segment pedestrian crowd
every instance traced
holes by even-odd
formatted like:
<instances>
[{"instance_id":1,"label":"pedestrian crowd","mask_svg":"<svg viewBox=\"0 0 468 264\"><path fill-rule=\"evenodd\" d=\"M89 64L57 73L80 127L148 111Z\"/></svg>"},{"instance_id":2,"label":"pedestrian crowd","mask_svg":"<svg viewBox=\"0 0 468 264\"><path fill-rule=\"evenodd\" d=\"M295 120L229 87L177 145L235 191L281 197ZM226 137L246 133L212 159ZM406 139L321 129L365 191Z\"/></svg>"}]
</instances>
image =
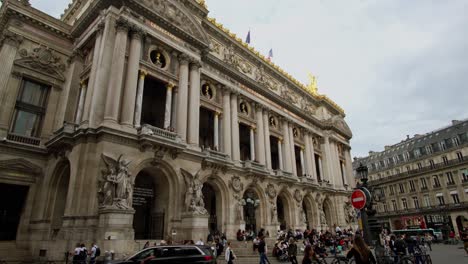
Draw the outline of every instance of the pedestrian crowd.
<instances>
[{"instance_id":1,"label":"pedestrian crowd","mask_svg":"<svg viewBox=\"0 0 468 264\"><path fill-rule=\"evenodd\" d=\"M99 247L98 247L96 243L92 243L89 251L88 249L87 249L84 243L77 243L75 248L73 252L71 252L73 264L84 264L88 263L91 264L95 264L96 262L96 258L100 256L101 255L101 251Z\"/></svg>"}]
</instances>

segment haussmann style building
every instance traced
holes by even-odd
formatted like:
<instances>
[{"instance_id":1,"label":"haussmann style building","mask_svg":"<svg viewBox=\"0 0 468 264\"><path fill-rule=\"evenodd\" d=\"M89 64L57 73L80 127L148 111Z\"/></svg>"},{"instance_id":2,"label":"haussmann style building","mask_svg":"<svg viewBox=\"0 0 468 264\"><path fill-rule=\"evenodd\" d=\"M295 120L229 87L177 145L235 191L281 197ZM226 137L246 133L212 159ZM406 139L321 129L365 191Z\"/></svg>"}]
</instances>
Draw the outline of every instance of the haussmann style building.
<instances>
[{"instance_id":1,"label":"haussmann style building","mask_svg":"<svg viewBox=\"0 0 468 264\"><path fill-rule=\"evenodd\" d=\"M35 259L40 257L58 261L78 242L90 243L95 240L103 251L113 250L118 256L141 248L141 241L168 239L178 240L206 238L209 231L220 230L233 240L238 229L265 229L274 235L278 229L331 229L336 225L347 227L353 223L353 212L347 202L353 183L349 140L353 135L344 120L344 111L324 95L317 94L316 82L304 86L211 18L203 1L187 0L73 0L59 20L31 7L29 1L4 0L0 12L0 198L0 259Z\"/></svg>"},{"instance_id":2,"label":"haussmann style building","mask_svg":"<svg viewBox=\"0 0 468 264\"><path fill-rule=\"evenodd\" d=\"M383 198L377 204L377 218L389 228L393 230L410 229L423 229L430 228L443 233L444 238L448 239L449 232L453 230L456 234L468 227L468 119L464 120L454 120L451 125L425 134L417 134L391 146L385 146L385 150L380 152L370 152L368 157L355 159L352 166L366 165L369 170L369 186L377 187Z\"/></svg>"}]
</instances>

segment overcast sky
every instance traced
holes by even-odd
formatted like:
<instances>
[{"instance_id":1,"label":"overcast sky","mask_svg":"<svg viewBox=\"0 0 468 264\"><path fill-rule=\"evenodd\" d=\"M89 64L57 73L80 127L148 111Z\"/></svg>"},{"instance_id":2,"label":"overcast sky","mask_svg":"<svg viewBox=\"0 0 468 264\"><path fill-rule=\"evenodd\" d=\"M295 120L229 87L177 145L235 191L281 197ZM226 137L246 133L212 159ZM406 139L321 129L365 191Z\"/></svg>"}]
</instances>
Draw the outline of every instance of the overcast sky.
<instances>
[{"instance_id":1,"label":"overcast sky","mask_svg":"<svg viewBox=\"0 0 468 264\"><path fill-rule=\"evenodd\" d=\"M211 15L244 40L249 28L251 32L252 46L267 56L269 48L273 48L275 63L304 83L308 83L307 72L311 72L318 77L319 92L327 95L345 109L346 119L354 134L351 144L353 156L365 156L369 150L382 151L385 145L395 144L410 135L425 133L449 124L451 120L468 118L468 38L467 30L468 20L468 1L464 0L291 0L206 0ZM58 18L70 0L31 0L32 5Z\"/></svg>"}]
</instances>

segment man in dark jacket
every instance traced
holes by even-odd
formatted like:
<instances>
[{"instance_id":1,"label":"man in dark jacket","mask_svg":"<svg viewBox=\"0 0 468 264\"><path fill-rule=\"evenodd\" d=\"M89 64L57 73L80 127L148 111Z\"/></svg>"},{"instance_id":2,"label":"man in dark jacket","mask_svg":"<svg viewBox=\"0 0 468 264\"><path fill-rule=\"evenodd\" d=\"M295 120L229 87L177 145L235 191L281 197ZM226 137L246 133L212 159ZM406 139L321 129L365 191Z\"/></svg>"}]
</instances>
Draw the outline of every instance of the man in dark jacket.
<instances>
[{"instance_id":1,"label":"man in dark jacket","mask_svg":"<svg viewBox=\"0 0 468 264\"><path fill-rule=\"evenodd\" d=\"M267 257L266 252L266 245L263 235L261 238L260 236L260 241L258 247L258 251L260 255L260 264L264 264L268 263L270 264L270 263Z\"/></svg>"}]
</instances>

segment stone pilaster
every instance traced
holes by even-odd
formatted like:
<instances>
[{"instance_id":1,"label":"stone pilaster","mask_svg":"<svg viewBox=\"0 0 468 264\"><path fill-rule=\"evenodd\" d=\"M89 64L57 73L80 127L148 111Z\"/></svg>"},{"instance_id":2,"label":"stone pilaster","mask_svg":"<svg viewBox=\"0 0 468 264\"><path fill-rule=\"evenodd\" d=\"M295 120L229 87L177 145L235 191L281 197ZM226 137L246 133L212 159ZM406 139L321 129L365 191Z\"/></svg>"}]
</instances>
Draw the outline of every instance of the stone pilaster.
<instances>
[{"instance_id":1,"label":"stone pilaster","mask_svg":"<svg viewBox=\"0 0 468 264\"><path fill-rule=\"evenodd\" d=\"M82 117L79 123L87 127L89 125L91 106L93 99L94 87L96 83L97 73L99 69L99 64L100 52L102 43L104 24L102 23L98 25L95 35L95 41L93 53L93 58L90 76L88 82L86 96L85 98Z\"/></svg>"},{"instance_id":2,"label":"stone pilaster","mask_svg":"<svg viewBox=\"0 0 468 264\"><path fill-rule=\"evenodd\" d=\"M230 95L231 120L232 137L231 138L232 155L231 156L233 161L239 161L240 159L240 153L239 132L238 111L238 93L235 92Z\"/></svg>"},{"instance_id":3,"label":"stone pilaster","mask_svg":"<svg viewBox=\"0 0 468 264\"><path fill-rule=\"evenodd\" d=\"M87 88L87 84L85 81L81 81L81 86L80 90L78 106L75 118L75 124L79 124L81 122L83 113L84 102L86 94Z\"/></svg>"},{"instance_id":4,"label":"stone pilaster","mask_svg":"<svg viewBox=\"0 0 468 264\"><path fill-rule=\"evenodd\" d=\"M287 172L292 172L292 166L291 161L292 163L290 152L291 149L290 144L290 137L289 132L290 134L288 122L287 120L283 120L282 128L283 130L283 143L284 145L283 152L284 170Z\"/></svg>"},{"instance_id":5,"label":"stone pilaster","mask_svg":"<svg viewBox=\"0 0 468 264\"><path fill-rule=\"evenodd\" d=\"M134 125L136 95L137 95L139 72L139 67L141 55L142 45L142 37L144 33L140 28L133 27L131 32L131 36L127 69L125 87L123 94L123 100L121 112L121 124L129 127L133 127Z\"/></svg>"},{"instance_id":6,"label":"stone pilaster","mask_svg":"<svg viewBox=\"0 0 468 264\"><path fill-rule=\"evenodd\" d=\"M216 111L214 114L214 149L217 151L219 151L219 119L220 113Z\"/></svg>"},{"instance_id":7,"label":"stone pilaster","mask_svg":"<svg viewBox=\"0 0 468 264\"><path fill-rule=\"evenodd\" d=\"M252 125L250 128L250 159L251 161L255 161L257 157L256 156L256 150L257 150L255 146L255 129Z\"/></svg>"},{"instance_id":8,"label":"stone pilaster","mask_svg":"<svg viewBox=\"0 0 468 264\"><path fill-rule=\"evenodd\" d=\"M189 69L189 59L187 55L183 54L179 56L179 78L177 112L177 125L176 130L179 136L181 137L182 141L186 142L187 138L187 127L188 93Z\"/></svg>"},{"instance_id":9,"label":"stone pilaster","mask_svg":"<svg viewBox=\"0 0 468 264\"><path fill-rule=\"evenodd\" d=\"M110 74L111 77L109 82L108 89L107 98L105 106L105 113L104 118L105 122L117 123L119 116L120 102L122 91L123 85L123 81L125 65L125 59L128 36L129 25L127 21L120 18L116 23L116 36L113 54L112 63ZM134 68L134 65L129 65L129 68Z\"/></svg>"},{"instance_id":10,"label":"stone pilaster","mask_svg":"<svg viewBox=\"0 0 468 264\"><path fill-rule=\"evenodd\" d=\"M282 146L283 142L282 138L279 138L278 141L278 153L279 159L278 157L279 163L279 170L285 170L284 166L283 165L283 153Z\"/></svg>"},{"instance_id":11,"label":"stone pilaster","mask_svg":"<svg viewBox=\"0 0 468 264\"><path fill-rule=\"evenodd\" d=\"M143 96L145 79L147 74L147 72L143 70L141 70L139 74L139 79L136 97L134 117L134 126L137 128L141 127L141 119L143 100Z\"/></svg>"},{"instance_id":12,"label":"stone pilaster","mask_svg":"<svg viewBox=\"0 0 468 264\"><path fill-rule=\"evenodd\" d=\"M270 139L269 120L268 109L264 109L263 114L263 121L264 127L263 125L264 132L265 152L265 158L266 166L267 170L271 170L272 168L271 154Z\"/></svg>"},{"instance_id":13,"label":"stone pilaster","mask_svg":"<svg viewBox=\"0 0 468 264\"><path fill-rule=\"evenodd\" d=\"M0 102L4 102L4 98L8 96L8 84L16 55L19 46L22 42L23 38L17 34L7 31L3 35L0 52L0 59L2 66L0 69ZM3 116L0 120L0 137L2 138L6 136L8 130L9 124L9 117L3 118ZM0 112L7 112L6 105L2 103L0 106Z\"/></svg>"},{"instance_id":14,"label":"stone pilaster","mask_svg":"<svg viewBox=\"0 0 468 264\"><path fill-rule=\"evenodd\" d=\"M222 125L223 147L223 152L228 155L232 157L231 138L231 121L230 100L230 93L231 93L230 89L224 87L223 92L223 108Z\"/></svg>"},{"instance_id":15,"label":"stone pilaster","mask_svg":"<svg viewBox=\"0 0 468 264\"><path fill-rule=\"evenodd\" d=\"M260 164L265 165L266 160L265 157L265 136L264 131L263 112L263 108L260 104L256 104L255 106L256 110L257 131L256 136L256 147L255 151L257 160Z\"/></svg>"},{"instance_id":16,"label":"stone pilaster","mask_svg":"<svg viewBox=\"0 0 468 264\"><path fill-rule=\"evenodd\" d=\"M199 127L200 105L200 70L201 64L197 61L195 61L190 64L190 82L189 99L188 124L188 143L194 146L199 147Z\"/></svg>"}]
</instances>

